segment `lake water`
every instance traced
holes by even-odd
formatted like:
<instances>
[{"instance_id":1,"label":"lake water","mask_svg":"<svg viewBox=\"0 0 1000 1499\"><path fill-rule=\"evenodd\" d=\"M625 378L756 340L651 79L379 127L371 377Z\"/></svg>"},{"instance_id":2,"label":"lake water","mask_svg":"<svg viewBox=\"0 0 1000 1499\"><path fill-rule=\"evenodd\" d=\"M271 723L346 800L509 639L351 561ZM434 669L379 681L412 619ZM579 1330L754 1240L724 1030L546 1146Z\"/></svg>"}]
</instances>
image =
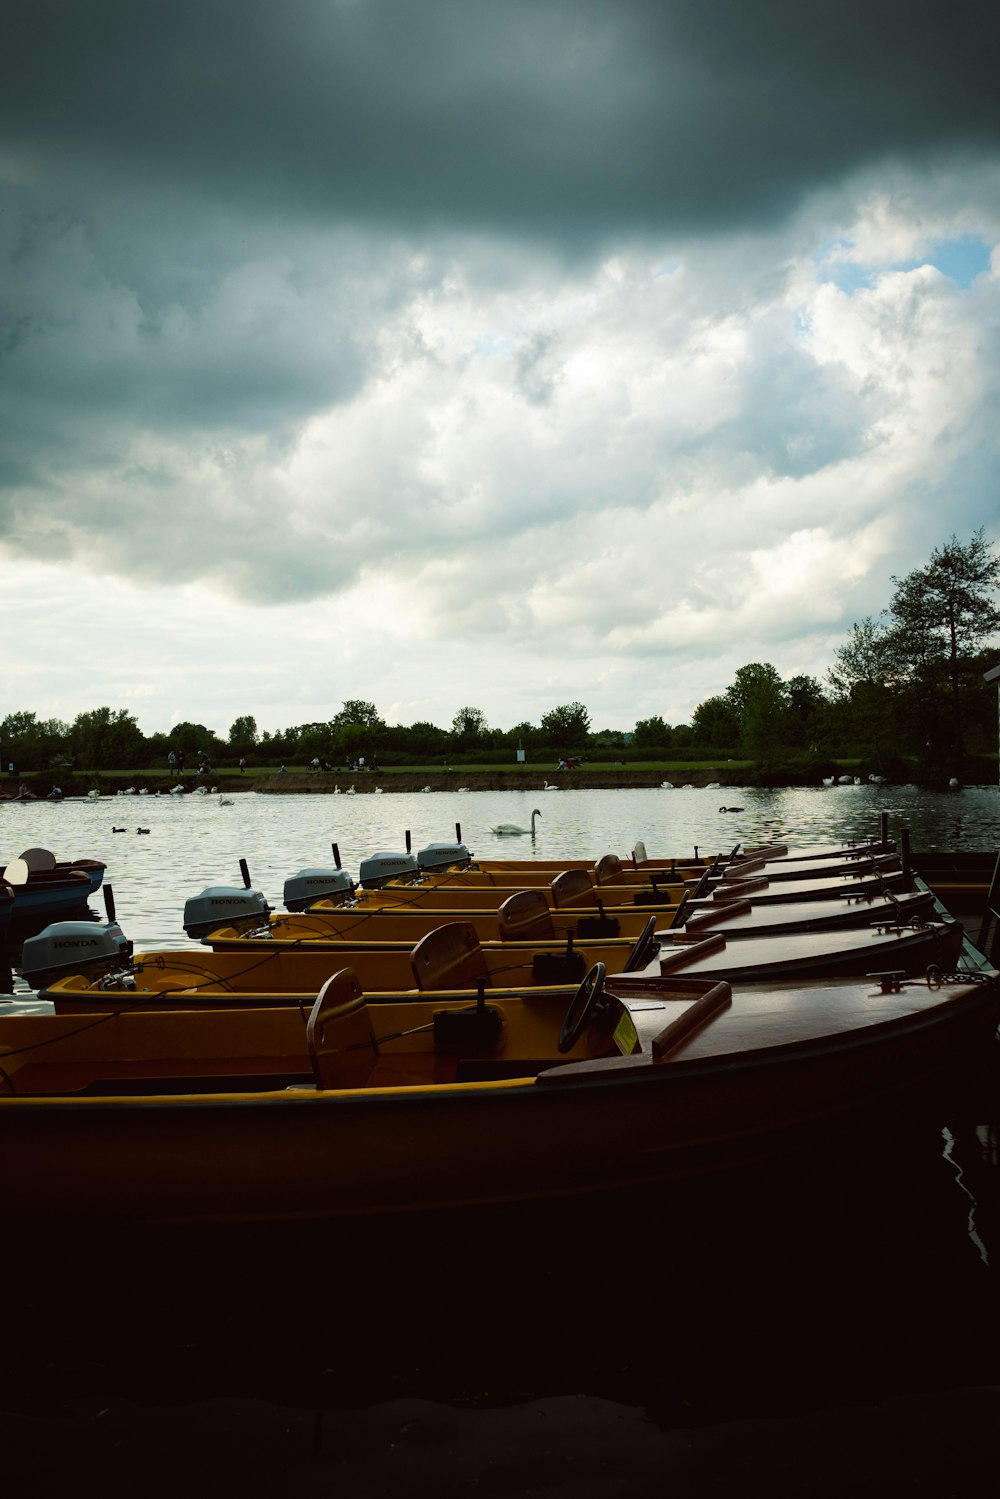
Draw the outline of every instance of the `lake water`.
<instances>
[{"instance_id":1,"label":"lake water","mask_svg":"<svg viewBox=\"0 0 1000 1499\"><path fill-rule=\"evenodd\" d=\"M86 1234L29 1247L17 1225L6 1249L6 1346L17 1353L0 1385L0 1411L29 1409L45 1425L41 1443L99 1427L97 1412L123 1400L176 1417L184 1402L247 1398L250 1428L291 1427L287 1412L318 1404L369 1424L401 1397L433 1403L419 1407L425 1424L389 1432L397 1453L427 1431L427 1411L445 1406L482 1417L523 1401L536 1414L547 1399L609 1401L576 1437L578 1453L592 1453L597 1487L563 1486L563 1493L628 1493L619 1469L597 1482L614 1431L636 1412L664 1432L750 1421L760 1439L781 1431L744 1477L751 1491L792 1493L785 1480L793 1421L805 1454L812 1411L863 1407L878 1414L886 1401L930 1399L930 1414L912 1418L910 1447L929 1442L949 1391L1000 1384L1000 1097L996 1069L958 1112L920 1132L844 1138L823 1151L784 1166L748 1164L740 1172L617 1201L547 1204L526 1221L470 1213L440 1227L244 1226L209 1232L161 1231L154 1242L127 1233L97 1246ZM640 837L653 855L783 840L798 847L847 842L877 835L882 812L893 835L908 827L913 848L1000 848L1000 791L983 787L942 794L870 786L770 792L729 789L391 795L114 798L97 802L0 804L1 845L9 858L34 845L105 860L120 923L137 948L190 945L180 925L186 896L209 885L241 883L239 859L247 859L253 883L278 906L285 877L301 867L331 863L331 843L355 874L362 856L462 836L475 855L625 856ZM557 1491L539 1456L508 1473L506 1492ZM489 831L497 820L527 825L536 806L542 813L535 838L500 839ZM880 1492L925 1492L888 1470ZM448 1450L427 1478L450 1493ZM808 1457L798 1492L821 1492Z\"/></svg>"},{"instance_id":2,"label":"lake water","mask_svg":"<svg viewBox=\"0 0 1000 1499\"><path fill-rule=\"evenodd\" d=\"M252 883L279 906L285 878L304 866L330 866L335 842L344 867L356 875L360 860L376 850L402 850L409 831L414 849L454 838L457 823L472 854L484 857L597 857L609 851L626 857L640 838L651 855L728 851L735 846L782 841L797 847L836 844L878 835L881 814L888 815L891 836L909 827L912 848L1000 849L1000 789L988 787L938 794L865 785L813 790L704 789L354 795L259 795L251 792L220 796L138 796L50 803L0 803L0 847L9 859L33 844L50 848L58 858L95 857L105 861L119 921L137 948L188 946L181 922L184 900L209 885L241 885L240 858L247 860ZM530 827L532 809L540 810L535 837L496 837L489 829L501 821ZM739 811L719 811L722 800Z\"/></svg>"}]
</instances>

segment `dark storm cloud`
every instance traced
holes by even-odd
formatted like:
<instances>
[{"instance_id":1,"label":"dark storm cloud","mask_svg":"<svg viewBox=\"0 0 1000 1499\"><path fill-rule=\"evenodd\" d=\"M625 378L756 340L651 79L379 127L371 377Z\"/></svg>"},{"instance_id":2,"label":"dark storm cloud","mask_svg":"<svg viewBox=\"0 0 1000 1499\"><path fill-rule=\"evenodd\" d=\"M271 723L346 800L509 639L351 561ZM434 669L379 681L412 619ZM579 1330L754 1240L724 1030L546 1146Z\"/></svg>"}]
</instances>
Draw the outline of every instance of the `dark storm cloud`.
<instances>
[{"instance_id":1,"label":"dark storm cloud","mask_svg":"<svg viewBox=\"0 0 1000 1499\"><path fill-rule=\"evenodd\" d=\"M614 233L701 230L767 219L789 208L803 192L885 155L994 147L1000 126L1000 94L992 68L999 14L987 0L845 0L821 6L790 0L500 0L485 5L456 0L183 0L146 4L126 0L7 0L0 116L9 141L43 176L87 192L185 185L211 204L225 201L249 211L419 228L446 225L586 241Z\"/></svg>"}]
</instances>

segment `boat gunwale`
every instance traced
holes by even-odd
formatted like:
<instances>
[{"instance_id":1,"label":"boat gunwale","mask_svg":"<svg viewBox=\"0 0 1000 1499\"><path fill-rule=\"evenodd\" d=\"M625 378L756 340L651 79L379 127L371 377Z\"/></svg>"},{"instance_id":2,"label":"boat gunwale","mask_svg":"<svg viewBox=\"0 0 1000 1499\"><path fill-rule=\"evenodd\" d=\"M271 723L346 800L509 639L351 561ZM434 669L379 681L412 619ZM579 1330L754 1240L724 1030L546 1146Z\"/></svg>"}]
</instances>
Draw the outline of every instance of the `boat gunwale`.
<instances>
[{"instance_id":1,"label":"boat gunwale","mask_svg":"<svg viewBox=\"0 0 1000 1499\"><path fill-rule=\"evenodd\" d=\"M682 1054L655 1061L649 1041L644 1041L642 1053L570 1061L524 1076L462 1082L407 1084L372 1088L320 1089L307 1085L254 1092L73 1095L54 1093L0 1094L0 1111L32 1105L48 1110L105 1107L119 1111L132 1107L169 1109L272 1107L303 1103L334 1105L353 1101L372 1105L402 1107L410 1100L468 1098L480 1092L487 1097L508 1089L571 1089L647 1087L675 1077L679 1086L705 1075L733 1075L817 1060L828 1061L840 1054L890 1046L899 1035L972 1024L992 1011L995 1025L1000 1015L1000 971L988 967L955 983L947 994L930 1005L805 1038L702 1057L685 1058ZM825 987L843 988L845 983L833 981ZM922 982L911 976L910 985Z\"/></svg>"}]
</instances>

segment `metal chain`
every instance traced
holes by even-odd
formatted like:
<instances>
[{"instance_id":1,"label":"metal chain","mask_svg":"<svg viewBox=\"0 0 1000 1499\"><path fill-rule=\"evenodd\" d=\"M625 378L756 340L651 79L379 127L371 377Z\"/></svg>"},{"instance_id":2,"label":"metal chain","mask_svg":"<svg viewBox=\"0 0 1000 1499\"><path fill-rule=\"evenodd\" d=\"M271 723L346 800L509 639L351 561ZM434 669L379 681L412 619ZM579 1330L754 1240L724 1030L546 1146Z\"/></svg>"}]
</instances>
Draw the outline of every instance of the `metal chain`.
<instances>
[{"instance_id":1,"label":"metal chain","mask_svg":"<svg viewBox=\"0 0 1000 1499\"><path fill-rule=\"evenodd\" d=\"M997 975L980 971L945 971L933 964L927 968L925 977L929 988L936 989L946 984L993 984Z\"/></svg>"}]
</instances>

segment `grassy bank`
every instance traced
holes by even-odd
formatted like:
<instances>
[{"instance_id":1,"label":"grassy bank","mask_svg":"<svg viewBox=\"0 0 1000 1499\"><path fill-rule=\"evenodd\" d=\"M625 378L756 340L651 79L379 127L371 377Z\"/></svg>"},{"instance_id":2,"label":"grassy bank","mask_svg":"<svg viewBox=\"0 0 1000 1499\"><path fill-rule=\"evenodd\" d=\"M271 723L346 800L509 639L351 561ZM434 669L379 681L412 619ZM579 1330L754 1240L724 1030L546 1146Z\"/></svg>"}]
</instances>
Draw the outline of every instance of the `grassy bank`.
<instances>
[{"instance_id":1,"label":"grassy bank","mask_svg":"<svg viewBox=\"0 0 1000 1499\"><path fill-rule=\"evenodd\" d=\"M84 796L95 789L106 795L129 789L164 794L181 783L189 793L202 786L230 792L342 794L353 788L354 794L403 793L430 791L517 791L528 794L539 793L549 786L567 789L659 788L665 781L677 786L746 786L754 781L749 761L730 761L721 766L680 759L642 764L590 763L568 772L534 766L486 765L448 767L423 765L366 771L314 771L307 767L289 766L283 773L272 767L249 767L244 774L230 768L212 770L206 778L188 774L173 778L158 770L109 770L25 774L3 779L2 791L10 797L21 783L36 797L46 798L55 785L67 796ZM786 784L818 784L820 777L807 778L791 773Z\"/></svg>"},{"instance_id":2,"label":"grassy bank","mask_svg":"<svg viewBox=\"0 0 1000 1499\"><path fill-rule=\"evenodd\" d=\"M20 772L0 780L0 795L11 797L23 783L34 797L45 798L57 785L65 796L84 796L94 788L106 795L129 789L163 794L180 783L190 792L203 785L227 792L252 790L270 794L293 793L336 794L353 788L354 793L442 791L518 791L528 794L540 793L548 786L566 789L658 788L662 785L729 788L753 786L774 788L819 786L826 777L846 775L867 780L873 767L855 756L808 763L790 762L761 774L749 760L730 759L713 762L688 758L641 761L590 761L572 770L559 770L549 764L422 764L377 769L315 771L307 766L251 766L243 773L231 765L214 769L204 778L189 773L172 778L161 768ZM964 785L997 785L996 756L982 757L965 768ZM897 763L887 781L898 784L911 783L942 790L949 782L922 777L918 767Z\"/></svg>"}]
</instances>

